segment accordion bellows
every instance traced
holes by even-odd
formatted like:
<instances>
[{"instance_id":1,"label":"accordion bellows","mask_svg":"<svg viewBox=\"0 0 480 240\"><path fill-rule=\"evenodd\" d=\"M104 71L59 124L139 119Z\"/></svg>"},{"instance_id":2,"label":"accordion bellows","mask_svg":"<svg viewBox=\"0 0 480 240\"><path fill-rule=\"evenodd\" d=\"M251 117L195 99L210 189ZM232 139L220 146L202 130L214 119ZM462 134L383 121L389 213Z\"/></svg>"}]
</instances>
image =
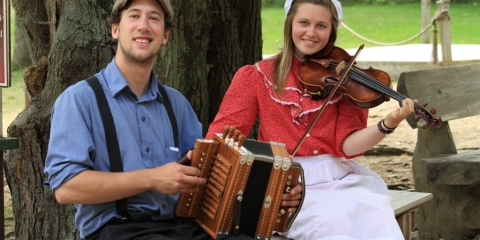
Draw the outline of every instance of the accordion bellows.
<instances>
[{"instance_id":1,"label":"accordion bellows","mask_svg":"<svg viewBox=\"0 0 480 240\"><path fill-rule=\"evenodd\" d=\"M272 142L268 143L247 139L234 128L226 127L223 134L215 134L214 140L197 139L193 152L193 156L189 165L196 167L201 170L203 178L207 178L207 183L196 193L185 193L180 195L177 204L176 215L182 217L191 217L214 239L222 238L232 234L235 235L242 234L259 239L271 239L273 231L283 232L288 230L300 209L306 192L302 192L302 198L296 212L289 215L286 208L281 207L281 201L282 195L304 180L303 170L300 164L290 160L288 153L283 143Z\"/></svg>"}]
</instances>

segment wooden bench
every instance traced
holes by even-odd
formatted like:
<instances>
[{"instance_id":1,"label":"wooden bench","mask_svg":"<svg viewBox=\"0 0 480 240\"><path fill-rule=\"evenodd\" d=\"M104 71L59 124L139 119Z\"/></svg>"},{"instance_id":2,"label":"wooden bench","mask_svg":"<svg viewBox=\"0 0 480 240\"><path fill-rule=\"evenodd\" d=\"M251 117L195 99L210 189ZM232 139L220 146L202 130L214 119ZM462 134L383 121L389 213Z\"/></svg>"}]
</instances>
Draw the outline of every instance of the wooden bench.
<instances>
[{"instance_id":1,"label":"wooden bench","mask_svg":"<svg viewBox=\"0 0 480 240\"><path fill-rule=\"evenodd\" d=\"M443 120L442 128L436 129L432 128L422 129L423 121L416 122L413 115L406 119L412 128L418 128L417 141L414 153L412 157L412 165L416 191L433 193L433 200L420 207L417 214L418 230L418 239L471 239L480 234L480 152L476 149L469 149L459 152L456 147L449 123L454 120L480 115L480 63L462 65L401 73L397 87L397 91L413 99L418 99L420 104L428 102L428 108L434 107Z\"/></svg>"},{"instance_id":2,"label":"wooden bench","mask_svg":"<svg viewBox=\"0 0 480 240\"><path fill-rule=\"evenodd\" d=\"M392 197L391 204L394 210L395 216L405 239L408 240L412 239L412 233L417 227L415 219L415 215L418 208L432 199L433 199L433 195L430 193L416 192L400 191L390 190Z\"/></svg>"},{"instance_id":3,"label":"wooden bench","mask_svg":"<svg viewBox=\"0 0 480 240\"><path fill-rule=\"evenodd\" d=\"M391 204L395 214L398 223L406 240L410 240L412 232L416 227L414 219L415 213L417 208L422 205L431 200L433 197L431 193L411 192L406 191L402 191L390 190L392 197ZM271 240L283 240L288 239L281 236L274 235Z\"/></svg>"}]
</instances>

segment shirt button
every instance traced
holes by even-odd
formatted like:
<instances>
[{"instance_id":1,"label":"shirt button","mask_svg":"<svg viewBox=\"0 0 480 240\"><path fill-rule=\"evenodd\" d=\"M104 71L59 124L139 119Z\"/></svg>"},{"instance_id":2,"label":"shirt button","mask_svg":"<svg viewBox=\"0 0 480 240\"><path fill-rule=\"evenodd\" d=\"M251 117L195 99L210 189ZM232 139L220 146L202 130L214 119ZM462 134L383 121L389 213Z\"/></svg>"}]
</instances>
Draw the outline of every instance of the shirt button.
<instances>
[{"instance_id":1,"label":"shirt button","mask_svg":"<svg viewBox=\"0 0 480 240\"><path fill-rule=\"evenodd\" d=\"M166 208L166 204L164 202L162 205L163 210L164 209Z\"/></svg>"},{"instance_id":2,"label":"shirt button","mask_svg":"<svg viewBox=\"0 0 480 240\"><path fill-rule=\"evenodd\" d=\"M310 137L310 134L307 134L306 137Z\"/></svg>"},{"instance_id":3,"label":"shirt button","mask_svg":"<svg viewBox=\"0 0 480 240\"><path fill-rule=\"evenodd\" d=\"M150 149L149 147L145 147L147 148L145 149L147 153L151 150Z\"/></svg>"},{"instance_id":4,"label":"shirt button","mask_svg":"<svg viewBox=\"0 0 480 240\"><path fill-rule=\"evenodd\" d=\"M146 119L146 117L144 116L142 116L141 119L144 123Z\"/></svg>"},{"instance_id":5,"label":"shirt button","mask_svg":"<svg viewBox=\"0 0 480 240\"><path fill-rule=\"evenodd\" d=\"M314 150L313 152L314 154L318 154L318 150Z\"/></svg>"}]
</instances>

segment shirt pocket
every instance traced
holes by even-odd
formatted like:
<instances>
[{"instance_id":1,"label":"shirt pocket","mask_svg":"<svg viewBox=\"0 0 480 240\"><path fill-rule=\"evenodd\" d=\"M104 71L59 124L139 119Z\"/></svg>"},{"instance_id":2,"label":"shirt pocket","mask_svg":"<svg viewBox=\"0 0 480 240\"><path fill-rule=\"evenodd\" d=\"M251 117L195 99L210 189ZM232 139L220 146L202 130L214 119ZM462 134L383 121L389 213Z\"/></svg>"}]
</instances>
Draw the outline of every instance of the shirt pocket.
<instances>
[{"instance_id":1,"label":"shirt pocket","mask_svg":"<svg viewBox=\"0 0 480 240\"><path fill-rule=\"evenodd\" d=\"M166 147L164 151L165 151L165 159L166 163L172 162L176 162L181 156L181 154L178 148L172 147Z\"/></svg>"}]
</instances>

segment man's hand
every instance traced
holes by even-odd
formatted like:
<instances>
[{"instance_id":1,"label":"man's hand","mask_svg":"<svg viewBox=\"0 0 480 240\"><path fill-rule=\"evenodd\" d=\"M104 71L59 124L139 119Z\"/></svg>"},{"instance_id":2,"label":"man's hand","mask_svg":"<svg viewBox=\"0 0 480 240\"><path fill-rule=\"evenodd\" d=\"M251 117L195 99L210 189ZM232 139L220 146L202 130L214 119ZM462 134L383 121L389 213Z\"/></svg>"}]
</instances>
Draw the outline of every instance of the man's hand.
<instances>
[{"instance_id":1,"label":"man's hand","mask_svg":"<svg viewBox=\"0 0 480 240\"><path fill-rule=\"evenodd\" d=\"M284 207L288 207L288 213L292 213L296 211L298 206L299 206L303 190L303 186L300 184L296 186L288 193L283 194L282 199L282 203L280 204Z\"/></svg>"},{"instance_id":2,"label":"man's hand","mask_svg":"<svg viewBox=\"0 0 480 240\"><path fill-rule=\"evenodd\" d=\"M201 171L197 168L176 163L169 163L154 169L150 172L153 181L154 179L152 188L160 192L167 194L190 193L194 193L199 191L199 186L206 184L206 179L197 177L201 175ZM192 155L190 150L187 154L188 159L191 159Z\"/></svg>"}]
</instances>

